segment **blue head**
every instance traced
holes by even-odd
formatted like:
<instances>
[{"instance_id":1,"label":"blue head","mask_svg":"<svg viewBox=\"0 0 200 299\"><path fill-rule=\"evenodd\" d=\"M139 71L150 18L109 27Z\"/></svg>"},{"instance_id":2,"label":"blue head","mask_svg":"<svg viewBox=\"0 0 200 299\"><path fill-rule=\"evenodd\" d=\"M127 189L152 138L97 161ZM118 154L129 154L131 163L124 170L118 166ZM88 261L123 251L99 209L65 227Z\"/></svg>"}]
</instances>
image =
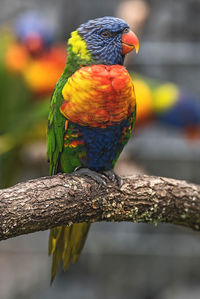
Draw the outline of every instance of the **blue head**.
<instances>
[{"instance_id":1,"label":"blue head","mask_svg":"<svg viewBox=\"0 0 200 299\"><path fill-rule=\"evenodd\" d=\"M124 61L124 55L131 51L129 50L124 51L122 43L122 36L133 35L133 34L130 30L129 25L124 21L118 18L112 17L104 17L91 20L79 26L77 30L79 34L86 43L87 49L90 53L94 61L99 64L99 63L109 65L118 64L122 65ZM135 45L131 39L131 42L125 45L130 46L132 51L135 47ZM134 38L136 37L134 34Z\"/></svg>"}]
</instances>

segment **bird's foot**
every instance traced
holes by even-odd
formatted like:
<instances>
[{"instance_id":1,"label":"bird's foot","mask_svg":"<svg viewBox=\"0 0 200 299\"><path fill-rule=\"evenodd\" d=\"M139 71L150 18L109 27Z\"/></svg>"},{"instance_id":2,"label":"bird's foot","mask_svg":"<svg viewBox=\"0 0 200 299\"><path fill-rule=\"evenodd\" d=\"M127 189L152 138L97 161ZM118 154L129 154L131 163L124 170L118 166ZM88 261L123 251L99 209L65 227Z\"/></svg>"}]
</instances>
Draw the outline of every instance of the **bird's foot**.
<instances>
[{"instance_id":1,"label":"bird's foot","mask_svg":"<svg viewBox=\"0 0 200 299\"><path fill-rule=\"evenodd\" d=\"M108 178L110 180L117 183L120 188L123 184L123 181L121 177L118 175L112 170L107 170L109 171L103 171L102 174Z\"/></svg>"},{"instance_id":2,"label":"bird's foot","mask_svg":"<svg viewBox=\"0 0 200 299\"><path fill-rule=\"evenodd\" d=\"M81 175L89 177L96 181L99 185L100 188L102 185L106 186L108 179L104 174L100 173L99 173L88 168L79 167L74 170L74 174L77 175Z\"/></svg>"}]
</instances>

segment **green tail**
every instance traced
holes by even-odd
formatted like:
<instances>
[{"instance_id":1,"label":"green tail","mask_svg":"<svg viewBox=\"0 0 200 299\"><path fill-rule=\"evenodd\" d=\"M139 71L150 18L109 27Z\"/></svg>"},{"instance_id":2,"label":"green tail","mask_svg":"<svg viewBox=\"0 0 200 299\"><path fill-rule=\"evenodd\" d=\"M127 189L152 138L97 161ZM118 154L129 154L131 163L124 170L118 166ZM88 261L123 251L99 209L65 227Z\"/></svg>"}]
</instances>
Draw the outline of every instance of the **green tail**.
<instances>
[{"instance_id":1,"label":"green tail","mask_svg":"<svg viewBox=\"0 0 200 299\"><path fill-rule=\"evenodd\" d=\"M71 263L76 263L80 255L85 243L90 225L89 223L79 223L69 226L62 226L56 227L50 230L49 241L49 255L53 255L52 265L51 278L51 285L58 270L59 265L62 260L63 264L63 269L65 272Z\"/></svg>"}]
</instances>

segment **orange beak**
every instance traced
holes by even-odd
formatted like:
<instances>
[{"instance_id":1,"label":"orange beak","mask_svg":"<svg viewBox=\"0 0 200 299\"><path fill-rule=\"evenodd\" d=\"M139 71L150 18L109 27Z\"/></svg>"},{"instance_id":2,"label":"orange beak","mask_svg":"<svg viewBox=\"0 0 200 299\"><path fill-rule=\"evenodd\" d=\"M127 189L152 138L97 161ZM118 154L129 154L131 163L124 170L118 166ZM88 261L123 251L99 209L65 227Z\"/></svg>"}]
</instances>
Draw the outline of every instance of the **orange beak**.
<instances>
[{"instance_id":1,"label":"orange beak","mask_svg":"<svg viewBox=\"0 0 200 299\"><path fill-rule=\"evenodd\" d=\"M139 41L136 35L131 31L127 32L129 33L124 33L122 36L121 43L122 41L122 50L121 54L124 55L130 52L135 49L136 49L136 53L138 53L139 49Z\"/></svg>"}]
</instances>

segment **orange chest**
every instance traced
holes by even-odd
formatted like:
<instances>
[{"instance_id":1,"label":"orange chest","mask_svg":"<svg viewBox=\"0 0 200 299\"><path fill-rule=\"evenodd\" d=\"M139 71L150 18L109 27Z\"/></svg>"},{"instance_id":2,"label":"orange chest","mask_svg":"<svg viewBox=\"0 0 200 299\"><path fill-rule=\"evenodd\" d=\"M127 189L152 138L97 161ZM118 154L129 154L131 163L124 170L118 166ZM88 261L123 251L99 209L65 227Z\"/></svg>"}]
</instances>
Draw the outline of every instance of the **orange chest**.
<instances>
[{"instance_id":1,"label":"orange chest","mask_svg":"<svg viewBox=\"0 0 200 299\"><path fill-rule=\"evenodd\" d=\"M135 95L133 85L129 74L123 66L116 65L112 66L98 65L88 67L84 67L77 71L69 78L62 91L64 102L60 109L61 112L65 117L73 122L86 126L99 127L105 127L109 125L113 125L119 123L125 119L127 119L134 110L135 106Z\"/></svg>"}]
</instances>

